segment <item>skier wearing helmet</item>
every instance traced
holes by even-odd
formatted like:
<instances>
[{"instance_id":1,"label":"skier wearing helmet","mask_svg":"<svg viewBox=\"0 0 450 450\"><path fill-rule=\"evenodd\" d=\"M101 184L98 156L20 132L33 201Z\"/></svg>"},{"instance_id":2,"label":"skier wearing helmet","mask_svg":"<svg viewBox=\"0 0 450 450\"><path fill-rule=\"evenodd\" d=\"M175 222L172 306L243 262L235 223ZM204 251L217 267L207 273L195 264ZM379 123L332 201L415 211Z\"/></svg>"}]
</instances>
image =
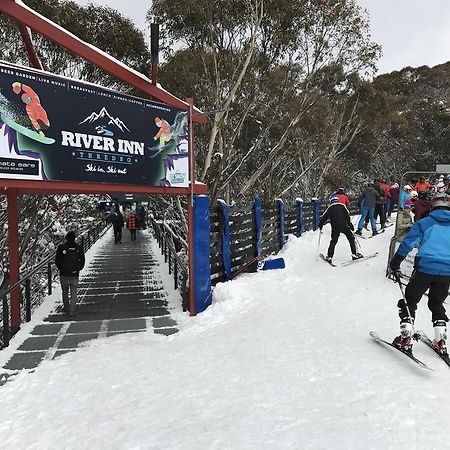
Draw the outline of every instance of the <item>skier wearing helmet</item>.
<instances>
[{"instance_id":1,"label":"skier wearing helmet","mask_svg":"<svg viewBox=\"0 0 450 450\"><path fill-rule=\"evenodd\" d=\"M334 253L335 247L339 239L340 233L343 233L348 239L350 246L353 260L358 259L364 256L356 251L355 237L352 232L354 229L348 209L344 204L339 202L339 198L333 194L330 198L330 204L320 219L319 226L320 232L322 232L323 227L329 220L332 230L331 235L331 239L327 253L326 260L331 263Z\"/></svg>"},{"instance_id":2,"label":"skier wearing helmet","mask_svg":"<svg viewBox=\"0 0 450 450\"><path fill-rule=\"evenodd\" d=\"M340 203L344 204L347 208L350 204L350 200L348 196L346 195L344 187L339 187L341 188L338 188L337 192L331 195L330 199L333 195L334 196L338 197Z\"/></svg>"},{"instance_id":3,"label":"skier wearing helmet","mask_svg":"<svg viewBox=\"0 0 450 450\"><path fill-rule=\"evenodd\" d=\"M434 194L431 200L431 211L428 216L416 222L407 234L390 262L390 270L397 276L400 271L400 264L414 247L419 247L415 261L415 269L405 291L405 299L400 299L398 303L400 322L400 335L395 338L393 344L406 351L412 352L412 344L413 324L418 303L425 292L429 289L428 298L428 306L432 314L432 319L435 335L432 345L443 357L448 357L446 343L447 335L446 325L448 321L444 304L445 299L447 298L450 285L450 197L446 192Z\"/></svg>"}]
</instances>

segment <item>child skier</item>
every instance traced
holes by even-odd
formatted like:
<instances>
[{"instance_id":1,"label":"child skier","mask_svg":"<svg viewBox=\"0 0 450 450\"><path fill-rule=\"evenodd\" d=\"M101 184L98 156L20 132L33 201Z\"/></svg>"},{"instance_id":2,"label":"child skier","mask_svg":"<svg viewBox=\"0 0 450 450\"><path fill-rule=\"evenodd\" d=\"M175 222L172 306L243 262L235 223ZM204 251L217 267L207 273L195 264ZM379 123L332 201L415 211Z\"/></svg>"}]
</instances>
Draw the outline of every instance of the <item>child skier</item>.
<instances>
[{"instance_id":1,"label":"child skier","mask_svg":"<svg viewBox=\"0 0 450 450\"><path fill-rule=\"evenodd\" d=\"M351 221L349 212L346 206L339 202L339 198L334 195L330 199L330 205L320 219L319 226L321 232L324 225L329 221L332 229L331 238L326 258L327 261L332 262L334 251L341 232L346 236L349 242L353 260L355 260L363 257L364 256L356 251L355 237L352 232L354 227Z\"/></svg>"}]
</instances>

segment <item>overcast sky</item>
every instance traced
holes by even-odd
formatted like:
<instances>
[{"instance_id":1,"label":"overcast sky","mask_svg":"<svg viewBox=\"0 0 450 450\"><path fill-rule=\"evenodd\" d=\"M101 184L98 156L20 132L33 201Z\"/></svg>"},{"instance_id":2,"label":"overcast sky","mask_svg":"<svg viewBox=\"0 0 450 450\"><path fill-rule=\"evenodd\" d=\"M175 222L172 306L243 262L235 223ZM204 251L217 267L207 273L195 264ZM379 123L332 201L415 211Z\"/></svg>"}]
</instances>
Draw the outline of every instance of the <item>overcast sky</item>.
<instances>
[{"instance_id":1,"label":"overcast sky","mask_svg":"<svg viewBox=\"0 0 450 450\"><path fill-rule=\"evenodd\" d=\"M433 66L450 60L450 0L357 0L357 3L368 10L370 17L373 40L382 45L383 49L383 55L378 64L379 69L378 74L389 72L408 66L416 67L424 65ZM148 35L145 19L146 13L150 7L151 0L136 0L132 1L116 0L98 0L93 3L108 5L135 21L136 25ZM75 0L80 4L92 3L88 0Z\"/></svg>"},{"instance_id":2,"label":"overcast sky","mask_svg":"<svg viewBox=\"0 0 450 450\"><path fill-rule=\"evenodd\" d=\"M360 5L368 10L370 17L373 40L383 46L383 55L379 62L379 74L393 71L408 66L416 67L424 65L432 66L450 61L450 0L356 0Z\"/></svg>"}]
</instances>

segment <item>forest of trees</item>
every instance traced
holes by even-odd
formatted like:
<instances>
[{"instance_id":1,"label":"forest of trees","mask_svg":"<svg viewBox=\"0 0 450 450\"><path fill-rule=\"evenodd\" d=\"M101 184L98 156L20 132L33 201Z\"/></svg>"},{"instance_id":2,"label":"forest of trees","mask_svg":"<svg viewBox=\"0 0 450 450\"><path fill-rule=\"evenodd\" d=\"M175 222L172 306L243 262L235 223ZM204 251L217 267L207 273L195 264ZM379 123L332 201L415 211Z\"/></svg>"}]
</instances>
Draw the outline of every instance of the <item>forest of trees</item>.
<instances>
[{"instance_id":1,"label":"forest of trees","mask_svg":"<svg viewBox=\"0 0 450 450\"><path fill-rule=\"evenodd\" d=\"M286 2L271 0L153 0L146 19L160 24L162 63L159 70L159 80L163 87L180 98L193 97L197 107L210 114L208 124L195 127L195 148L198 180L208 183L212 204L220 197L229 202L245 202L257 195L270 202L277 197L289 202L298 197L325 196L341 185L354 194L368 181L379 175L394 183L407 170L433 170L436 163L447 163L446 145L449 135L449 63L434 67L405 68L398 72L376 76L377 61L381 53L381 47L371 40L368 14L353 0L293 0ZM143 34L127 19L111 8L95 6L82 7L69 0L24 0L27 5L64 27L85 41L95 45L136 70L149 75L150 55ZM125 93L144 96L128 86L38 35L33 35L34 41L45 70L110 87ZM27 56L15 23L0 14L0 46L2 59L27 66ZM36 224L37 217L44 217L51 222L60 208L59 201L79 201L66 196L60 199L55 197L22 199L27 216L24 224ZM31 232L21 245L34 248L40 234ZM179 199L163 198L164 208L174 206L179 212L183 209ZM6 231L4 226L0 236L0 244L4 262Z\"/></svg>"}]
</instances>

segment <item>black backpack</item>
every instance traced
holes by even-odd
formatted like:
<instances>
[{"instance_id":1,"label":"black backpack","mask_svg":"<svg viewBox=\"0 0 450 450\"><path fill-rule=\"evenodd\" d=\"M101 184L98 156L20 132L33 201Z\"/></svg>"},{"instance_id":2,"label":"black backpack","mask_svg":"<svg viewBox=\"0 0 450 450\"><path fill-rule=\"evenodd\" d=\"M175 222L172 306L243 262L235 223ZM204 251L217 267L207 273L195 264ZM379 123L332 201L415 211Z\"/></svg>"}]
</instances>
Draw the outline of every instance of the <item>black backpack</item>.
<instances>
[{"instance_id":1,"label":"black backpack","mask_svg":"<svg viewBox=\"0 0 450 450\"><path fill-rule=\"evenodd\" d=\"M74 244L66 244L63 250L62 267L62 273L69 274L77 275L80 270L79 255L78 247Z\"/></svg>"}]
</instances>

